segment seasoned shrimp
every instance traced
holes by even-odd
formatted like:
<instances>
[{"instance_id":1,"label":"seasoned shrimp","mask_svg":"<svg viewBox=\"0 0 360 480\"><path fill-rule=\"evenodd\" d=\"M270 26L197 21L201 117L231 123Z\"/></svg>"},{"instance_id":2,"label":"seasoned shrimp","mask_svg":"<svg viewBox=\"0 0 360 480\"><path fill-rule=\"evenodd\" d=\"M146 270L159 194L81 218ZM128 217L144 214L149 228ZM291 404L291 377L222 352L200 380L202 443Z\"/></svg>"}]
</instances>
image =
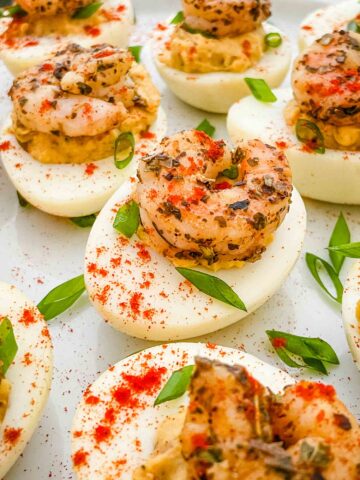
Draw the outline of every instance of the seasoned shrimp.
<instances>
[{"instance_id":1,"label":"seasoned shrimp","mask_svg":"<svg viewBox=\"0 0 360 480\"><path fill-rule=\"evenodd\" d=\"M271 14L270 7L270 0L183 0L183 8L186 25L192 29L208 32L216 36L236 36L256 30Z\"/></svg>"},{"instance_id":2,"label":"seasoned shrimp","mask_svg":"<svg viewBox=\"0 0 360 480\"><path fill-rule=\"evenodd\" d=\"M71 16L77 9L85 6L91 3L93 3L92 0L17 0L16 3L22 7L25 11L31 15L42 16L53 16L61 13L65 13Z\"/></svg>"},{"instance_id":3,"label":"seasoned shrimp","mask_svg":"<svg viewBox=\"0 0 360 480\"><path fill-rule=\"evenodd\" d=\"M301 111L319 120L338 126L346 126L360 123L360 33L340 31L325 35L300 55L295 64L292 79L292 83L295 99Z\"/></svg>"},{"instance_id":4,"label":"seasoned shrimp","mask_svg":"<svg viewBox=\"0 0 360 480\"><path fill-rule=\"evenodd\" d=\"M195 131L182 132L163 140L154 154L142 159L138 174L140 181L137 192L142 221L149 243L163 254L173 260L187 259L211 265L218 261L227 261L256 260L265 249L275 231L279 226L288 212L292 189L290 168L284 155L275 149L255 139L231 152L223 141L214 141L203 132ZM227 169L235 181L230 181L223 176Z\"/></svg>"}]
</instances>

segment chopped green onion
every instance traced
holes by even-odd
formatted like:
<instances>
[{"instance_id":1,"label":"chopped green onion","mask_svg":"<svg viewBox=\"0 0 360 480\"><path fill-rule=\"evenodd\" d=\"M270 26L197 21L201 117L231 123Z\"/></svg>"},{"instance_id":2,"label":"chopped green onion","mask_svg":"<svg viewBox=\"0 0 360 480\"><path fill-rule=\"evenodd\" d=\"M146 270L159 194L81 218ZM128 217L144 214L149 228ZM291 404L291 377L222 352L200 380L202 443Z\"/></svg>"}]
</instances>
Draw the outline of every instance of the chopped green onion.
<instances>
[{"instance_id":1,"label":"chopped green onion","mask_svg":"<svg viewBox=\"0 0 360 480\"><path fill-rule=\"evenodd\" d=\"M18 5L13 5L15 6L11 6L0 9L0 18L12 17L19 16L26 16L27 14L28 13L24 10Z\"/></svg>"},{"instance_id":2,"label":"chopped green onion","mask_svg":"<svg viewBox=\"0 0 360 480\"><path fill-rule=\"evenodd\" d=\"M274 32L267 34L265 37L265 43L267 47L274 48L278 48L282 43L282 38L280 34L276 32Z\"/></svg>"},{"instance_id":3,"label":"chopped green onion","mask_svg":"<svg viewBox=\"0 0 360 480\"><path fill-rule=\"evenodd\" d=\"M346 244L333 246L329 247L329 250L332 254L337 253L335 254L340 254L344 257L352 258L356 258L356 259L360 258L360 242L353 242L355 243L350 243Z\"/></svg>"},{"instance_id":4,"label":"chopped green onion","mask_svg":"<svg viewBox=\"0 0 360 480\"><path fill-rule=\"evenodd\" d=\"M174 24L175 25L180 23L184 21L184 15L182 11L179 11L171 21L170 24Z\"/></svg>"},{"instance_id":5,"label":"chopped green onion","mask_svg":"<svg viewBox=\"0 0 360 480\"><path fill-rule=\"evenodd\" d=\"M96 2L80 8L76 10L74 14L72 16L73 19L85 19L89 18L95 14L103 4L102 2Z\"/></svg>"},{"instance_id":6,"label":"chopped green onion","mask_svg":"<svg viewBox=\"0 0 360 480\"><path fill-rule=\"evenodd\" d=\"M172 373L172 375L159 394L154 403L154 406L179 398L186 392L191 381L191 378L195 367L194 365L184 366L183 368Z\"/></svg>"},{"instance_id":7,"label":"chopped green onion","mask_svg":"<svg viewBox=\"0 0 360 480\"><path fill-rule=\"evenodd\" d=\"M351 236L349 228L345 219L341 212L340 215L335 226L328 245L329 249L329 255L332 263L337 274L339 274L344 262L345 257L342 253L332 249L332 247L336 247L341 245L348 244L351 240Z\"/></svg>"},{"instance_id":8,"label":"chopped green onion","mask_svg":"<svg viewBox=\"0 0 360 480\"><path fill-rule=\"evenodd\" d=\"M339 278L337 273L331 265L327 262L321 258L315 255L310 253L306 253L306 262L309 269L312 275L321 288L329 295L332 299L341 304L342 302L343 290L343 286ZM319 266L324 268L336 291L336 296L331 293L325 285L322 280L319 273Z\"/></svg>"},{"instance_id":9,"label":"chopped green onion","mask_svg":"<svg viewBox=\"0 0 360 480\"><path fill-rule=\"evenodd\" d=\"M237 178L238 178L239 173L238 166L236 165L232 165L230 168L226 169L221 174L227 178L234 180Z\"/></svg>"},{"instance_id":10,"label":"chopped green onion","mask_svg":"<svg viewBox=\"0 0 360 480\"><path fill-rule=\"evenodd\" d=\"M135 46L129 46L128 49L135 59L136 62L139 63L140 63L141 59L141 52L143 48L143 46L139 45Z\"/></svg>"},{"instance_id":11,"label":"chopped green onion","mask_svg":"<svg viewBox=\"0 0 360 480\"><path fill-rule=\"evenodd\" d=\"M215 133L216 129L209 121L205 118L196 128L197 131L201 131L205 132L208 136L213 137Z\"/></svg>"},{"instance_id":12,"label":"chopped green onion","mask_svg":"<svg viewBox=\"0 0 360 480\"><path fill-rule=\"evenodd\" d=\"M324 138L322 133L318 126L314 123L308 120L304 119L298 119L296 126L296 134L299 141L307 145L317 153L324 154L325 152Z\"/></svg>"},{"instance_id":13,"label":"chopped green onion","mask_svg":"<svg viewBox=\"0 0 360 480\"><path fill-rule=\"evenodd\" d=\"M140 212L138 204L132 200L120 207L114 220L113 227L128 238L130 238L137 232L140 222Z\"/></svg>"},{"instance_id":14,"label":"chopped green onion","mask_svg":"<svg viewBox=\"0 0 360 480\"><path fill-rule=\"evenodd\" d=\"M347 30L350 31L357 32L355 33L360 33L360 22L356 21L358 20L354 20L350 22L349 22L347 26Z\"/></svg>"},{"instance_id":15,"label":"chopped green onion","mask_svg":"<svg viewBox=\"0 0 360 480\"><path fill-rule=\"evenodd\" d=\"M272 103L277 101L277 98L265 80L257 78L245 78L244 80L250 89L255 98L260 101L267 103Z\"/></svg>"},{"instance_id":16,"label":"chopped green onion","mask_svg":"<svg viewBox=\"0 0 360 480\"><path fill-rule=\"evenodd\" d=\"M134 156L135 150L135 140L134 136L132 132L125 132L120 134L117 138L115 142L114 155L114 160L115 166L119 169L123 169L129 165L132 160Z\"/></svg>"},{"instance_id":17,"label":"chopped green onion","mask_svg":"<svg viewBox=\"0 0 360 480\"><path fill-rule=\"evenodd\" d=\"M12 325L9 319L7 317L0 319L0 371L3 377L12 363L16 355L18 348L13 329Z\"/></svg>"},{"instance_id":18,"label":"chopped green onion","mask_svg":"<svg viewBox=\"0 0 360 480\"><path fill-rule=\"evenodd\" d=\"M76 302L85 291L84 275L79 276L74 278L61 284L50 291L41 301L37 306L39 310L43 315L46 321L50 320L64 312Z\"/></svg>"},{"instance_id":19,"label":"chopped green onion","mask_svg":"<svg viewBox=\"0 0 360 480\"><path fill-rule=\"evenodd\" d=\"M80 217L76 217L70 218L70 221L76 225L82 228L85 228L92 227L97 217L96 214L93 214L89 215Z\"/></svg>"},{"instance_id":20,"label":"chopped green onion","mask_svg":"<svg viewBox=\"0 0 360 480\"><path fill-rule=\"evenodd\" d=\"M205 37L206 38L216 38L216 36L209 32L198 29L194 29L192 28L184 22L181 28L185 30L187 32L191 34L199 34Z\"/></svg>"},{"instance_id":21,"label":"chopped green onion","mask_svg":"<svg viewBox=\"0 0 360 480\"><path fill-rule=\"evenodd\" d=\"M179 267L175 269L185 278L202 292L214 298L243 311L247 311L245 305L241 299L229 285L219 278L205 273L190 269Z\"/></svg>"},{"instance_id":22,"label":"chopped green onion","mask_svg":"<svg viewBox=\"0 0 360 480\"><path fill-rule=\"evenodd\" d=\"M23 208L25 208L29 206L30 204L17 190L17 194L19 205Z\"/></svg>"}]
</instances>

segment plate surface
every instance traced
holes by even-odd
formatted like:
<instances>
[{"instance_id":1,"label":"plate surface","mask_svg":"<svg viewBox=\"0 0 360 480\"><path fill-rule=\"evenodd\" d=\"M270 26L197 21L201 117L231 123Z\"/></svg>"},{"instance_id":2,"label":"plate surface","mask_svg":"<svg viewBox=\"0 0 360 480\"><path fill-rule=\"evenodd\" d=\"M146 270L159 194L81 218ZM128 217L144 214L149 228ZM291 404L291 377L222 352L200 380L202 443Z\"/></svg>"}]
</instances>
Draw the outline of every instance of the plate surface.
<instances>
[{"instance_id":1,"label":"plate surface","mask_svg":"<svg viewBox=\"0 0 360 480\"><path fill-rule=\"evenodd\" d=\"M340 307L327 300L309 274L303 258L304 252L308 251L326 257L325 247L341 209L347 217L354 241L360 240L360 210L355 207L342 207L306 200L308 212L308 230L302 257L284 285L268 303L236 325L200 339L242 349L282 369L267 340L265 330L273 328L309 336L320 336L334 347L341 361L340 367L332 370L330 376L326 378L290 371L296 378L314 378L333 383L354 414L360 418L360 375L353 362L343 330ZM29 446L5 480L66 480L73 479L70 463L70 428L75 409L85 387L110 365L130 354L151 345L151 343L130 338L115 331L103 322L84 297L70 312L51 322L50 327L55 348L55 363L53 387L43 419ZM89 231L80 229L64 220L49 216L33 209L21 209L18 205L16 194L0 164L0 280L16 285L37 302L54 286L82 272L84 251ZM163 104L168 116L170 132L196 126L205 116L218 127L216 137L226 137L225 116L206 114L186 106L172 96L152 68L152 73L163 94ZM132 45L143 44L147 41L147 32L160 21L164 20L180 9L180 0L134 0L138 23L137 31L133 34ZM297 42L297 26L310 11L323 5L326 1L300 0L274 0L274 14L272 21L289 35L296 46ZM0 117L10 110L5 99L10 80L0 65ZM344 267L343 280L352 262L348 260Z\"/></svg>"}]
</instances>

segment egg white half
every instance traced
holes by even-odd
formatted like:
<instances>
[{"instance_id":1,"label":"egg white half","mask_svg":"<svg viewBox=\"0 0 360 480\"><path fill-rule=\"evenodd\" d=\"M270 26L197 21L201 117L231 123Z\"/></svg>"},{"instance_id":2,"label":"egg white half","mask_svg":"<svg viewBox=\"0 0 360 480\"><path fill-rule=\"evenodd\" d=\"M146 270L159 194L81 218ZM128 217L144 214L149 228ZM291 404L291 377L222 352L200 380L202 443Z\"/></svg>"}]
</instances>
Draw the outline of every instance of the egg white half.
<instances>
[{"instance_id":1,"label":"egg white half","mask_svg":"<svg viewBox=\"0 0 360 480\"><path fill-rule=\"evenodd\" d=\"M346 29L348 23L355 19L360 13L360 5L358 0L347 0L315 11L308 15L302 23L300 27L299 40L299 48L302 50L310 46L315 41L327 33L331 33L336 30Z\"/></svg>"},{"instance_id":2,"label":"egg white half","mask_svg":"<svg viewBox=\"0 0 360 480\"><path fill-rule=\"evenodd\" d=\"M360 320L356 315L357 306L360 301L360 261L356 261L349 273L344 289L342 308L342 315L348 342L355 361L360 371Z\"/></svg>"},{"instance_id":3,"label":"egg white half","mask_svg":"<svg viewBox=\"0 0 360 480\"><path fill-rule=\"evenodd\" d=\"M286 124L283 113L285 107L292 98L292 91L288 89L281 89L273 91L279 100L275 103L264 103L257 100L252 96L246 97L232 107L228 113L227 126L231 140L235 143L243 139L258 138L266 143L283 147L292 169L294 184L302 196L334 203L360 205L360 191L359 187L360 169L360 152L352 152L327 149L325 154L317 154L306 151L303 144L298 141L293 130Z\"/></svg>"},{"instance_id":4,"label":"egg white half","mask_svg":"<svg viewBox=\"0 0 360 480\"><path fill-rule=\"evenodd\" d=\"M2 161L7 173L18 192L33 206L49 214L65 217L79 217L98 212L123 182L136 173L139 156L149 150L151 144L164 136L167 128L165 111L159 108L157 120L149 130L157 136L150 140L142 139L137 142L135 155L129 166L121 170L116 168L113 157L90 163L96 166L92 174L86 173L89 164L44 164L36 160L19 145L15 136L8 132L11 122L10 117L6 123L0 136L0 143L10 141L10 149L1 152Z\"/></svg>"},{"instance_id":5,"label":"egg white half","mask_svg":"<svg viewBox=\"0 0 360 480\"><path fill-rule=\"evenodd\" d=\"M101 212L96 221L89 236L85 257L85 280L90 298L100 315L116 329L133 336L149 340L176 340L199 336L212 332L233 324L261 306L278 290L290 272L298 257L301 250L306 228L306 211L298 192L294 191L290 210L283 223L275 234L274 239L260 260L254 263L248 263L242 268L235 268L214 273L200 268L195 268L220 278L230 285L245 303L249 312L244 312L210 297L199 291L185 280L175 269L172 263L156 252L147 248L143 251L144 245L135 234L129 242L113 228L113 221L120 206L127 202L136 187L136 183L126 182L112 197Z\"/></svg>"},{"instance_id":6,"label":"egg white half","mask_svg":"<svg viewBox=\"0 0 360 480\"><path fill-rule=\"evenodd\" d=\"M33 303L24 296L16 287L0 282L0 318L8 317L12 324L18 347L18 351L13 363L7 371L6 377L11 383L11 390L8 408L3 422L0 426L0 478L2 478L13 465L26 446L36 428L49 394L52 377L52 366L53 360L52 345L47 326L42 316ZM22 320L24 309L30 309L34 317L34 322L26 324ZM7 441L8 436L11 431L19 431L19 437L14 443Z\"/></svg>"},{"instance_id":7,"label":"egg white half","mask_svg":"<svg viewBox=\"0 0 360 480\"><path fill-rule=\"evenodd\" d=\"M100 33L95 36L85 34L79 35L58 36L54 35L34 38L38 43L33 46L7 48L0 51L0 58L5 64L11 73L15 76L24 70L28 68L41 63L47 58L51 56L53 52L61 48L61 44L68 43L76 43L86 48L96 44L108 43L117 47L126 47L132 30L134 15L133 7L130 0L104 0L103 4L101 8L108 9L124 6L125 10L119 14L119 20L110 20L98 26ZM9 19L0 19L0 31L6 29Z\"/></svg>"},{"instance_id":8,"label":"egg white half","mask_svg":"<svg viewBox=\"0 0 360 480\"><path fill-rule=\"evenodd\" d=\"M72 433L72 447L73 459L77 452L85 453L85 463L74 468L78 480L131 480L134 469L144 463L153 451L158 427L167 417L175 415L189 403L187 396L154 407L153 403L161 389L174 371L184 366L193 364L195 356L201 356L233 365L237 364L246 367L255 378L276 393L282 391L284 387L295 382L288 374L265 363L253 356L235 349L197 343L179 343L159 346L144 350L121 361L101 375L87 392L87 396L92 395L99 397L100 401L97 405L88 405L84 399L80 402L73 422ZM94 439L94 431L101 423L106 411L111 404L112 393L121 383L121 374L139 375L151 367L167 369L162 378L162 385L150 395L140 394L139 398L142 408L132 410L119 407L115 422L111 427L112 437L102 444L97 445Z\"/></svg>"},{"instance_id":9,"label":"egg white half","mask_svg":"<svg viewBox=\"0 0 360 480\"><path fill-rule=\"evenodd\" d=\"M247 77L262 78L273 88L278 87L284 80L288 71L291 60L291 43L282 32L272 25L264 23L265 34L275 32L281 34L283 41L281 47L268 49L260 60L258 64L242 73L223 72L199 74L187 73L168 67L158 60L158 54L166 48L165 44L168 40L175 27L167 26L165 31L155 31L153 43L153 56L155 64L160 74L172 92L182 100L190 105L206 111L217 113L227 113L230 106L241 98L249 94L249 89L243 78Z\"/></svg>"}]
</instances>

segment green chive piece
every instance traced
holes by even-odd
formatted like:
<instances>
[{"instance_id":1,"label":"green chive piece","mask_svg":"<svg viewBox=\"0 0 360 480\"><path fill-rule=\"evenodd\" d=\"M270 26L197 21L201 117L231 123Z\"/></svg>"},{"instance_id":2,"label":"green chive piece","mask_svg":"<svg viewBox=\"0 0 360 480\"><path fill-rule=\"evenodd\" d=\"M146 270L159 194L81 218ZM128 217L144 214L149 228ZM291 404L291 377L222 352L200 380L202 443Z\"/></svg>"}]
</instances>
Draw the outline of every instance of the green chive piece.
<instances>
[{"instance_id":1,"label":"green chive piece","mask_svg":"<svg viewBox=\"0 0 360 480\"><path fill-rule=\"evenodd\" d=\"M80 275L72 279L61 284L50 291L40 302L37 307L44 317L46 321L48 321L64 312L72 306L80 297L85 291L84 275Z\"/></svg>"},{"instance_id":2,"label":"green chive piece","mask_svg":"<svg viewBox=\"0 0 360 480\"><path fill-rule=\"evenodd\" d=\"M140 63L141 59L141 54L143 47L144 46L138 45L134 46L129 46L128 49L135 59L136 63Z\"/></svg>"},{"instance_id":3,"label":"green chive piece","mask_svg":"<svg viewBox=\"0 0 360 480\"><path fill-rule=\"evenodd\" d=\"M97 217L96 214L93 214L89 215L80 217L76 217L70 218L70 221L79 227L84 228L92 227Z\"/></svg>"},{"instance_id":4,"label":"green chive piece","mask_svg":"<svg viewBox=\"0 0 360 480\"><path fill-rule=\"evenodd\" d=\"M180 23L184 21L184 15L182 11L179 11L171 21L170 24L171 24L175 25Z\"/></svg>"},{"instance_id":5,"label":"green chive piece","mask_svg":"<svg viewBox=\"0 0 360 480\"><path fill-rule=\"evenodd\" d=\"M194 29L192 28L184 22L181 27L183 29L187 32L191 34L199 34L205 37L206 38L215 38L217 37L213 34L209 32L198 29Z\"/></svg>"},{"instance_id":6,"label":"green chive piece","mask_svg":"<svg viewBox=\"0 0 360 480\"><path fill-rule=\"evenodd\" d=\"M298 119L295 130L296 131L296 135L299 141L307 145L317 153L321 154L325 154L325 149L324 138L322 133L318 126L314 123L308 120L304 119Z\"/></svg>"},{"instance_id":7,"label":"green chive piece","mask_svg":"<svg viewBox=\"0 0 360 480\"><path fill-rule=\"evenodd\" d=\"M347 26L347 30L350 31L357 32L355 33L360 33L360 22L356 21L358 20L354 20L350 22L349 22Z\"/></svg>"},{"instance_id":8,"label":"green chive piece","mask_svg":"<svg viewBox=\"0 0 360 480\"><path fill-rule=\"evenodd\" d=\"M194 371L195 365L184 366L183 368L172 373L170 378L165 385L154 402L154 406L179 398L184 395L188 388Z\"/></svg>"},{"instance_id":9,"label":"green chive piece","mask_svg":"<svg viewBox=\"0 0 360 480\"><path fill-rule=\"evenodd\" d=\"M115 142L114 155L114 160L115 166L119 169L123 169L129 165L132 160L134 156L135 150L135 140L134 136L132 132L125 132L120 134L117 138Z\"/></svg>"},{"instance_id":10,"label":"green chive piece","mask_svg":"<svg viewBox=\"0 0 360 480\"><path fill-rule=\"evenodd\" d=\"M321 288L335 301L341 304L343 295L343 286L340 280L338 275L332 266L327 262L321 258L315 255L310 253L306 253L306 262L309 269L312 275ZM321 267L323 267L334 287L336 292L336 296L331 293L325 285L322 280L320 276L319 271Z\"/></svg>"},{"instance_id":11,"label":"green chive piece","mask_svg":"<svg viewBox=\"0 0 360 480\"><path fill-rule=\"evenodd\" d=\"M234 180L237 178L238 178L239 173L238 166L236 165L232 165L229 169L225 169L221 174L227 178Z\"/></svg>"},{"instance_id":12,"label":"green chive piece","mask_svg":"<svg viewBox=\"0 0 360 480\"><path fill-rule=\"evenodd\" d=\"M352 242L354 243L350 243L342 245L338 245L329 247L330 254L331 253L341 254L344 257L353 258L357 259L360 258L360 242Z\"/></svg>"},{"instance_id":13,"label":"green chive piece","mask_svg":"<svg viewBox=\"0 0 360 480\"><path fill-rule=\"evenodd\" d=\"M130 238L137 232L140 222L140 212L138 204L132 200L120 207L116 215L113 225L114 228L128 238Z\"/></svg>"},{"instance_id":14,"label":"green chive piece","mask_svg":"<svg viewBox=\"0 0 360 480\"><path fill-rule=\"evenodd\" d=\"M176 270L202 292L216 299L243 311L247 311L244 303L229 285L219 278L196 270L179 267Z\"/></svg>"},{"instance_id":15,"label":"green chive piece","mask_svg":"<svg viewBox=\"0 0 360 480\"><path fill-rule=\"evenodd\" d=\"M12 363L16 355L18 348L13 329L11 321L6 317L0 320L0 371L3 377Z\"/></svg>"},{"instance_id":16,"label":"green chive piece","mask_svg":"<svg viewBox=\"0 0 360 480\"><path fill-rule=\"evenodd\" d=\"M254 97L258 100L265 103L272 103L277 101L277 98L265 80L257 78L245 78L244 80L250 89Z\"/></svg>"},{"instance_id":17,"label":"green chive piece","mask_svg":"<svg viewBox=\"0 0 360 480\"><path fill-rule=\"evenodd\" d=\"M30 204L17 190L17 194L19 205L23 208L25 208L29 206Z\"/></svg>"},{"instance_id":18,"label":"green chive piece","mask_svg":"<svg viewBox=\"0 0 360 480\"><path fill-rule=\"evenodd\" d=\"M103 4L102 2L96 2L80 8L76 10L74 14L72 16L73 19L85 19L89 18L95 14L100 8Z\"/></svg>"},{"instance_id":19,"label":"green chive piece","mask_svg":"<svg viewBox=\"0 0 360 480\"><path fill-rule=\"evenodd\" d=\"M315 338L299 336L279 331L271 330L267 330L266 333L280 359L287 365L292 368L308 368L327 375L328 371L326 365L328 363L334 365L339 365L340 363L337 355L333 348L325 341L319 338ZM294 359L291 355L296 355Z\"/></svg>"},{"instance_id":20,"label":"green chive piece","mask_svg":"<svg viewBox=\"0 0 360 480\"><path fill-rule=\"evenodd\" d=\"M14 5L14 6L5 7L0 9L0 18L13 17L17 16L19 17L26 16L27 12L24 10L18 5Z\"/></svg>"},{"instance_id":21,"label":"green chive piece","mask_svg":"<svg viewBox=\"0 0 360 480\"><path fill-rule=\"evenodd\" d=\"M328 247L329 247L329 255L332 263L337 274L339 274L343 265L345 258L345 256L335 250L333 250L330 248L350 243L351 239L351 234L345 218L342 212L341 212L338 219L331 236Z\"/></svg>"},{"instance_id":22,"label":"green chive piece","mask_svg":"<svg viewBox=\"0 0 360 480\"><path fill-rule=\"evenodd\" d=\"M265 43L267 47L274 48L278 48L282 43L282 38L280 34L276 32L274 32L267 34L265 37Z\"/></svg>"},{"instance_id":23,"label":"green chive piece","mask_svg":"<svg viewBox=\"0 0 360 480\"><path fill-rule=\"evenodd\" d=\"M209 137L213 137L215 133L216 129L206 118L196 127L197 132L198 131L202 131L206 133Z\"/></svg>"}]
</instances>

